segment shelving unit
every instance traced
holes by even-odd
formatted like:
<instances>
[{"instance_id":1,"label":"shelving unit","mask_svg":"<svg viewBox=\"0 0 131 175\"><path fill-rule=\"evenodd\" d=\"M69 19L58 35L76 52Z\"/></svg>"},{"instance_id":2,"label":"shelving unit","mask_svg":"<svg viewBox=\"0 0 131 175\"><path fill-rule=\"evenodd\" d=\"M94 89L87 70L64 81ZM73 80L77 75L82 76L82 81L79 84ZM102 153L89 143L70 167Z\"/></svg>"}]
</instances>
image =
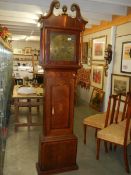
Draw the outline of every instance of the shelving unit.
<instances>
[{"instance_id":1,"label":"shelving unit","mask_svg":"<svg viewBox=\"0 0 131 175\"><path fill-rule=\"evenodd\" d=\"M15 78L22 79L26 76L30 77L28 78L31 79L35 76L34 75L35 71L38 64L38 59L36 55L32 55L18 54L14 54L13 57L13 73Z\"/></svg>"},{"instance_id":2,"label":"shelving unit","mask_svg":"<svg viewBox=\"0 0 131 175\"><path fill-rule=\"evenodd\" d=\"M10 104L12 84L12 77L13 65L12 52L10 48L4 42L0 37L0 174L2 175L3 165L4 159L4 155L6 142L7 130L7 126L10 113Z\"/></svg>"}]
</instances>

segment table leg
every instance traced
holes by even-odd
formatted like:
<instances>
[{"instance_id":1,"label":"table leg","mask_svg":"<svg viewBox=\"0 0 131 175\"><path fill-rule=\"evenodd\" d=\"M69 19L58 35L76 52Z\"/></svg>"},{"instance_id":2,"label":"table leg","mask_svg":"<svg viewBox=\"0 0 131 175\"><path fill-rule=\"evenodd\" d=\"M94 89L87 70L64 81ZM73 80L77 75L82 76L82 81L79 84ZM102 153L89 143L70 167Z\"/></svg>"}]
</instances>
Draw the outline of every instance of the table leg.
<instances>
[{"instance_id":1,"label":"table leg","mask_svg":"<svg viewBox=\"0 0 131 175\"><path fill-rule=\"evenodd\" d=\"M27 120L28 126L28 130L30 130L30 127L32 123L31 112L31 99L26 100L29 102L29 112L27 118L28 122Z\"/></svg>"},{"instance_id":2,"label":"table leg","mask_svg":"<svg viewBox=\"0 0 131 175\"><path fill-rule=\"evenodd\" d=\"M16 132L18 127L17 126L18 122L19 124L19 99L14 99L15 109L15 132Z\"/></svg>"},{"instance_id":3,"label":"table leg","mask_svg":"<svg viewBox=\"0 0 131 175\"><path fill-rule=\"evenodd\" d=\"M39 115L39 104L37 107L37 112ZM41 99L37 99L38 104L40 100Z\"/></svg>"}]
</instances>

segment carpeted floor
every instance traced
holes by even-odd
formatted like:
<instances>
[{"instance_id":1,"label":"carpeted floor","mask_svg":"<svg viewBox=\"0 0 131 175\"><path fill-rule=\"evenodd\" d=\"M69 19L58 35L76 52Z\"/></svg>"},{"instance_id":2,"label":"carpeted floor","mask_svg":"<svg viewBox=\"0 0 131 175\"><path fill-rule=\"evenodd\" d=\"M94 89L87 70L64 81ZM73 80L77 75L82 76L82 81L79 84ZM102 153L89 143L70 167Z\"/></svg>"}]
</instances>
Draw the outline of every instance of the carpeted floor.
<instances>
[{"instance_id":1,"label":"carpeted floor","mask_svg":"<svg viewBox=\"0 0 131 175\"><path fill-rule=\"evenodd\" d=\"M118 147L116 152L113 151L108 153L105 153L103 145L101 143L100 160L96 160L95 155L96 155L95 132L94 128L88 128L87 139L87 143L85 146L83 143L83 127L82 122L85 117L97 112L90 108L87 104L83 102L79 102L75 107L74 126L74 132L78 139L77 162L79 169L77 170L63 173L59 173L59 175L122 175L127 174L124 169L123 152L122 148ZM41 127L32 127L29 132L28 129L23 127L18 129L18 132L14 133L14 109L12 106L12 114L10 118L8 136L6 146L5 158L4 165L4 175L37 175L36 167L36 163L38 160L38 146L39 136L41 132ZM131 145L129 145L128 150L130 168L131 170ZM26 113L26 109L23 108L20 113L23 120ZM36 113L35 108L33 112L35 118ZM41 115L42 117L42 110Z\"/></svg>"}]
</instances>

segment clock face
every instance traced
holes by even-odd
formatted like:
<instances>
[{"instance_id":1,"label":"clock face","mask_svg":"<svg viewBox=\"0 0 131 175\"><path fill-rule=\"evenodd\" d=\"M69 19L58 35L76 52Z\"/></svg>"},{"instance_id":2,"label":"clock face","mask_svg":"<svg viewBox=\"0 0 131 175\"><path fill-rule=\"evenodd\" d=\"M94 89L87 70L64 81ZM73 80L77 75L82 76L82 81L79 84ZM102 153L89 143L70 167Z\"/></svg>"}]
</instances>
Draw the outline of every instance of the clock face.
<instances>
[{"instance_id":1,"label":"clock face","mask_svg":"<svg viewBox=\"0 0 131 175\"><path fill-rule=\"evenodd\" d=\"M51 32L50 35L50 60L53 61L76 61L74 60L75 56L75 52L76 40L76 35L72 34L68 34L57 32Z\"/></svg>"}]
</instances>

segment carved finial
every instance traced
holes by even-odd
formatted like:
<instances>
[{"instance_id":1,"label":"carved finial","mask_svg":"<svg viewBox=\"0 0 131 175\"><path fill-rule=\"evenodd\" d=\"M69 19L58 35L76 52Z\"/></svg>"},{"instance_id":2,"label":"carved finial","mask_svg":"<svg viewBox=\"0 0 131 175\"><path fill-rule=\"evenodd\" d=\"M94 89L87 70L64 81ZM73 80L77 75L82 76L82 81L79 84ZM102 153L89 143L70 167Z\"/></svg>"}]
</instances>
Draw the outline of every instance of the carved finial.
<instances>
[{"instance_id":1,"label":"carved finial","mask_svg":"<svg viewBox=\"0 0 131 175\"><path fill-rule=\"evenodd\" d=\"M62 8L63 14L64 15L68 15L66 14L67 10L67 6L65 5L64 4Z\"/></svg>"},{"instance_id":2,"label":"carved finial","mask_svg":"<svg viewBox=\"0 0 131 175\"><path fill-rule=\"evenodd\" d=\"M81 17L81 15L79 5L75 4L72 4L71 6L71 10L72 12L76 11L76 17Z\"/></svg>"},{"instance_id":3,"label":"carved finial","mask_svg":"<svg viewBox=\"0 0 131 175\"><path fill-rule=\"evenodd\" d=\"M38 22L42 23L43 20L49 18L53 13L54 8L59 9L60 7L60 2L57 0L53 0L50 6L49 12L45 16L43 15L40 17ZM79 5L78 5L74 3L74 4L71 5L71 10L72 12L76 11L76 16L77 20L78 20L84 23L85 24L88 22L82 18L80 10ZM62 10L63 11L62 15L68 15L67 12L67 6L65 5L63 5Z\"/></svg>"},{"instance_id":4,"label":"carved finial","mask_svg":"<svg viewBox=\"0 0 131 175\"><path fill-rule=\"evenodd\" d=\"M87 21L85 21L81 15L80 9L79 5L74 3L74 4L71 5L71 10L72 12L76 11L76 18L80 19L81 20L82 20L86 25Z\"/></svg>"},{"instance_id":5,"label":"carved finial","mask_svg":"<svg viewBox=\"0 0 131 175\"><path fill-rule=\"evenodd\" d=\"M53 14L53 12L54 8L59 9L60 5L59 1L57 0L53 0L50 6L50 7L49 11L47 15L48 17Z\"/></svg>"},{"instance_id":6,"label":"carved finial","mask_svg":"<svg viewBox=\"0 0 131 175\"><path fill-rule=\"evenodd\" d=\"M58 0L53 0L50 6L49 12L48 12L46 16L41 16L39 20L39 22L42 22L42 19L45 19L52 15L53 13L54 8L59 9L60 8L60 4Z\"/></svg>"}]
</instances>

